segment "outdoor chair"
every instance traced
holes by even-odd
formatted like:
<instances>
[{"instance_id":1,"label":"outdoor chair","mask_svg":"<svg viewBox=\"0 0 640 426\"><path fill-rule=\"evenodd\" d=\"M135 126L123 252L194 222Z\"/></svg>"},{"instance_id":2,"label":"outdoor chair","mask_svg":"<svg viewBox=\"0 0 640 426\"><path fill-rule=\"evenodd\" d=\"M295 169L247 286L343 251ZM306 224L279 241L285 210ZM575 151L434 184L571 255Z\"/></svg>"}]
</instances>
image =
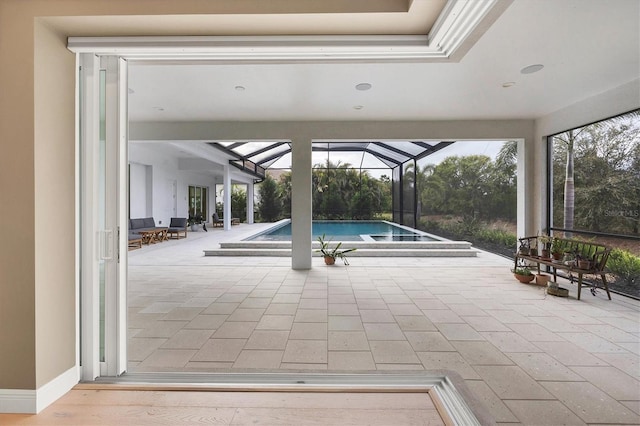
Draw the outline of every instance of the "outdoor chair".
<instances>
[{"instance_id":1,"label":"outdoor chair","mask_svg":"<svg viewBox=\"0 0 640 426\"><path fill-rule=\"evenodd\" d=\"M187 218L171 218L170 221L169 228L167 232L169 238L173 238L180 239L181 237L180 233L183 233L185 239L187 236Z\"/></svg>"},{"instance_id":2,"label":"outdoor chair","mask_svg":"<svg viewBox=\"0 0 640 426\"><path fill-rule=\"evenodd\" d=\"M218 212L214 212L212 218L212 226L215 227L223 227L224 225L224 223L222 219L220 219L217 213Z\"/></svg>"}]
</instances>

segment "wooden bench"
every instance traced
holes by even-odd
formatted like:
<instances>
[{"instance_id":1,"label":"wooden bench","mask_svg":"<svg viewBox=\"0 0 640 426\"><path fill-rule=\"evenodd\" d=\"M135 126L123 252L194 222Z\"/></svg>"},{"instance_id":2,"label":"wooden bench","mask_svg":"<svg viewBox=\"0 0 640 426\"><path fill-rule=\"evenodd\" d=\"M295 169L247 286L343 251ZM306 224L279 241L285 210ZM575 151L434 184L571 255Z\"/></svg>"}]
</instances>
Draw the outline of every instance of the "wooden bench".
<instances>
[{"instance_id":1,"label":"wooden bench","mask_svg":"<svg viewBox=\"0 0 640 426\"><path fill-rule=\"evenodd\" d=\"M557 280L557 270L562 270L577 274L578 278L578 290L577 299L580 300L583 275L588 274L600 275L609 300L611 299L604 269L611 251L610 247L600 244L577 240L553 237L550 245L555 248L556 254L560 252L564 258L556 259L549 257L542 257L542 248L550 250L549 243L544 240L550 237L532 236L519 239L520 247L515 256L514 263L517 268L520 260L537 264L538 273L540 273L540 266L545 265L552 268L554 280ZM572 259L567 261L564 257L568 253Z\"/></svg>"}]
</instances>

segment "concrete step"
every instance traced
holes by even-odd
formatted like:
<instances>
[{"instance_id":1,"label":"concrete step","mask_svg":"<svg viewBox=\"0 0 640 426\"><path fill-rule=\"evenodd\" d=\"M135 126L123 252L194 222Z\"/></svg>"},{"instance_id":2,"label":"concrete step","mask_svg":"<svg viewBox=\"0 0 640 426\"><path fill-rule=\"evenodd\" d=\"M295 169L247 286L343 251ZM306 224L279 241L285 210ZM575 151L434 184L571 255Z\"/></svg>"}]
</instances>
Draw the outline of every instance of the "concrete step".
<instances>
[{"instance_id":1,"label":"concrete step","mask_svg":"<svg viewBox=\"0 0 640 426\"><path fill-rule=\"evenodd\" d=\"M477 257L477 251L470 249L439 249L435 250L415 249L395 249L391 250L369 249L359 249L346 255L349 257ZM250 256L273 257L291 257L291 249L284 249L284 248L256 250L257 249L230 248L224 249L216 249L204 250L204 256ZM313 256L320 256L317 252Z\"/></svg>"},{"instance_id":2,"label":"concrete step","mask_svg":"<svg viewBox=\"0 0 640 426\"><path fill-rule=\"evenodd\" d=\"M402 249L421 250L471 249L471 243L464 241L430 241L426 242L418 241L413 241L393 242L395 241L383 242L355 241L356 242L347 241L342 244L341 248L373 249L382 250L398 250ZM220 243L220 248L225 249L247 249L262 250L285 249L291 249L291 241L237 241L235 242L224 242ZM312 245L313 249L317 249L321 246L315 240ZM331 243L330 247L334 248L336 244Z\"/></svg>"}]
</instances>

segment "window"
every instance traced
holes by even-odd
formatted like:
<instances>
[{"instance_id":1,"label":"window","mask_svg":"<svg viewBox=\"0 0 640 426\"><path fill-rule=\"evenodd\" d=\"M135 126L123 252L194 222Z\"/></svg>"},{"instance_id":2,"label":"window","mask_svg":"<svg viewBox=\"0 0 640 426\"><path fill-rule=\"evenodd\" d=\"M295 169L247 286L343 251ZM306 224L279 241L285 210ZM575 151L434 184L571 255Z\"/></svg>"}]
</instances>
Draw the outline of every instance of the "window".
<instances>
[{"instance_id":1,"label":"window","mask_svg":"<svg viewBox=\"0 0 640 426\"><path fill-rule=\"evenodd\" d=\"M189 217L204 220L208 217L208 212L207 208L208 202L207 194L208 190L206 187L194 186L189 186Z\"/></svg>"},{"instance_id":2,"label":"window","mask_svg":"<svg viewBox=\"0 0 640 426\"><path fill-rule=\"evenodd\" d=\"M581 127L572 129L549 137L550 151L550 199L549 224L553 233L576 239L595 240L615 248L607 263L607 268L615 277L612 289L629 295L640 296L639 286L640 280L640 109L628 113Z\"/></svg>"},{"instance_id":3,"label":"window","mask_svg":"<svg viewBox=\"0 0 640 426\"><path fill-rule=\"evenodd\" d=\"M640 111L638 111L570 130L551 136L552 152L552 227L568 233L593 232L639 236L640 212Z\"/></svg>"}]
</instances>

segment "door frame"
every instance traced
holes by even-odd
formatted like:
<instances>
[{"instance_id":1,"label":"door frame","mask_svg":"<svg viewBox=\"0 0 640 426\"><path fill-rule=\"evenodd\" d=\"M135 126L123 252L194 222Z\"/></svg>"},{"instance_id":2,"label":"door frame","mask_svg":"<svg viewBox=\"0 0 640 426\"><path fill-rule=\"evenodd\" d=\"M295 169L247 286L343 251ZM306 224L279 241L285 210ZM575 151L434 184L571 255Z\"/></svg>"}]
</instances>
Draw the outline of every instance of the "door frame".
<instances>
[{"instance_id":1,"label":"door frame","mask_svg":"<svg viewBox=\"0 0 640 426\"><path fill-rule=\"evenodd\" d=\"M128 227L127 147L128 137L127 98L127 64L125 60L116 56L99 56L86 53L77 55L78 73L78 107L77 111L78 139L79 210L78 231L80 241L77 261L80 266L79 300L80 338L79 346L80 376L83 381L91 381L100 376L118 376L126 370L126 302ZM101 73L105 74L101 83Z\"/></svg>"}]
</instances>

